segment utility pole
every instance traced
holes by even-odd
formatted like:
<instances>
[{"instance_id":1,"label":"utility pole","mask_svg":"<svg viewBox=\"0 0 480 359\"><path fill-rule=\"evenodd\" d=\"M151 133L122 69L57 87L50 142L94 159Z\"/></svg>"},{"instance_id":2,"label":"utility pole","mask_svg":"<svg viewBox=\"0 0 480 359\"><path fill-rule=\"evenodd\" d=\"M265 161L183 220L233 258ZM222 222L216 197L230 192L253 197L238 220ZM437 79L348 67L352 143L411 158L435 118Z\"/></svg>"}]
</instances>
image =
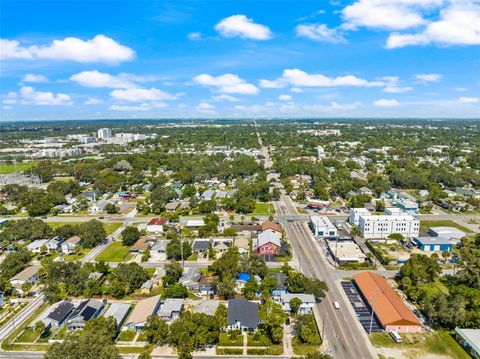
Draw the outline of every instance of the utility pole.
<instances>
[{"instance_id":1,"label":"utility pole","mask_svg":"<svg viewBox=\"0 0 480 359\"><path fill-rule=\"evenodd\" d=\"M372 328L373 324L373 319L375 310L376 298L376 287L374 287L373 294L373 307L372 307L369 329L369 335L371 335Z\"/></svg>"},{"instance_id":2,"label":"utility pole","mask_svg":"<svg viewBox=\"0 0 480 359\"><path fill-rule=\"evenodd\" d=\"M182 264L182 268L185 269L184 262L183 246L183 238L184 237L180 236L181 246L181 256Z\"/></svg>"}]
</instances>

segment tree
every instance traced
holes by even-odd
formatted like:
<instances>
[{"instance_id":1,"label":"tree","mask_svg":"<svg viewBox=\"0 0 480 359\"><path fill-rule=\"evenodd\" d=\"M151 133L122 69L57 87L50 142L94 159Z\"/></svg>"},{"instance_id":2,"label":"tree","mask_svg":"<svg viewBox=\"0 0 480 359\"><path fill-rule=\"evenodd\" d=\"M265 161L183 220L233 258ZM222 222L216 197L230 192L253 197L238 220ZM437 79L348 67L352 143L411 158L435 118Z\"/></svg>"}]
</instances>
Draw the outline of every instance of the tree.
<instances>
[{"instance_id":1,"label":"tree","mask_svg":"<svg viewBox=\"0 0 480 359\"><path fill-rule=\"evenodd\" d=\"M266 263L264 258L256 254L252 254L246 259L242 261L242 270L248 273L252 276L254 275L258 275L263 278L267 274L268 270Z\"/></svg>"},{"instance_id":2,"label":"tree","mask_svg":"<svg viewBox=\"0 0 480 359\"><path fill-rule=\"evenodd\" d=\"M140 237L140 233L137 227L135 226L128 226L121 232L122 240L122 244L125 246L132 246Z\"/></svg>"},{"instance_id":3,"label":"tree","mask_svg":"<svg viewBox=\"0 0 480 359\"><path fill-rule=\"evenodd\" d=\"M69 334L63 342L54 343L48 349L45 355L45 359L100 359L119 359L120 355L118 350L114 343L112 337L116 336L116 331L112 325L112 319L115 325L115 319L100 317L91 319L88 321L85 327L81 332Z\"/></svg>"},{"instance_id":4,"label":"tree","mask_svg":"<svg viewBox=\"0 0 480 359\"><path fill-rule=\"evenodd\" d=\"M225 277L235 277L239 274L241 270L240 263L240 255L236 247L230 247L227 251L223 253L221 257L214 262L209 266L209 270L222 279Z\"/></svg>"},{"instance_id":5,"label":"tree","mask_svg":"<svg viewBox=\"0 0 480 359\"><path fill-rule=\"evenodd\" d=\"M119 212L120 210L120 208L114 204L110 203L107 203L105 207L105 209L106 213L111 214L115 214Z\"/></svg>"},{"instance_id":6,"label":"tree","mask_svg":"<svg viewBox=\"0 0 480 359\"><path fill-rule=\"evenodd\" d=\"M443 250L441 254L444 260L445 264L446 264L448 259L451 255L450 251L447 250Z\"/></svg>"},{"instance_id":7,"label":"tree","mask_svg":"<svg viewBox=\"0 0 480 359\"><path fill-rule=\"evenodd\" d=\"M294 335L301 343L312 344L320 344L320 338L318 332L317 326L314 318L312 314L305 314L299 316L295 321L293 328Z\"/></svg>"},{"instance_id":8,"label":"tree","mask_svg":"<svg viewBox=\"0 0 480 359\"><path fill-rule=\"evenodd\" d=\"M136 263L120 263L112 272L109 276L110 286L110 291L115 297L120 298L127 294L129 294L140 288L143 283L149 279L149 275L141 266Z\"/></svg>"},{"instance_id":9,"label":"tree","mask_svg":"<svg viewBox=\"0 0 480 359\"><path fill-rule=\"evenodd\" d=\"M161 346L166 345L168 342L169 326L165 321L160 319L157 315L152 315L147 318L147 321L143 329L143 333L147 339L148 343Z\"/></svg>"},{"instance_id":10,"label":"tree","mask_svg":"<svg viewBox=\"0 0 480 359\"><path fill-rule=\"evenodd\" d=\"M272 291L276 288L278 283L276 278L270 275L266 275L262 280L260 284L260 288L264 296L269 296Z\"/></svg>"},{"instance_id":11,"label":"tree","mask_svg":"<svg viewBox=\"0 0 480 359\"><path fill-rule=\"evenodd\" d=\"M317 300L321 298L325 297L325 293L328 289L326 283L317 279L309 278L301 273L291 271L287 277L287 287L291 293L302 293L313 294Z\"/></svg>"},{"instance_id":12,"label":"tree","mask_svg":"<svg viewBox=\"0 0 480 359\"><path fill-rule=\"evenodd\" d=\"M333 357L327 354L325 354L318 352L313 352L315 353L310 353L300 357L300 359L333 359Z\"/></svg>"},{"instance_id":13,"label":"tree","mask_svg":"<svg viewBox=\"0 0 480 359\"><path fill-rule=\"evenodd\" d=\"M409 277L413 286L417 286L420 284L430 283L435 281L441 273L441 268L439 264L433 259L425 255L419 254L412 254L410 257L401 268L399 272L400 278Z\"/></svg>"},{"instance_id":14,"label":"tree","mask_svg":"<svg viewBox=\"0 0 480 359\"><path fill-rule=\"evenodd\" d=\"M7 254L4 260L0 265L0 290L6 291L7 287L7 282L9 286L9 280L14 276L25 268L31 259L31 253L25 250L22 250L18 252L14 252Z\"/></svg>"},{"instance_id":15,"label":"tree","mask_svg":"<svg viewBox=\"0 0 480 359\"><path fill-rule=\"evenodd\" d=\"M106 239L107 235L105 230L101 222L97 220L90 220L79 225L78 230L79 235L82 239L82 243L83 247L88 248L92 248L100 244Z\"/></svg>"},{"instance_id":16,"label":"tree","mask_svg":"<svg viewBox=\"0 0 480 359\"><path fill-rule=\"evenodd\" d=\"M234 297L235 295L235 287L236 283L234 278L232 277L223 277L222 280L217 282L217 289L218 295L223 297L225 299L229 299Z\"/></svg>"},{"instance_id":17,"label":"tree","mask_svg":"<svg viewBox=\"0 0 480 359\"><path fill-rule=\"evenodd\" d=\"M176 261L172 260L166 264L164 270L165 268L165 274L163 278L163 286L166 287L177 283L183 273L183 269L181 265Z\"/></svg>"},{"instance_id":18,"label":"tree","mask_svg":"<svg viewBox=\"0 0 480 359\"><path fill-rule=\"evenodd\" d=\"M228 311L226 306L223 304L219 304L219 305L216 310L214 315L215 321L219 326L221 328L225 328L227 325L227 315Z\"/></svg>"},{"instance_id":19,"label":"tree","mask_svg":"<svg viewBox=\"0 0 480 359\"><path fill-rule=\"evenodd\" d=\"M399 241L405 240L404 239L404 238L402 234L400 233L393 233L388 236L389 239L393 239Z\"/></svg>"},{"instance_id":20,"label":"tree","mask_svg":"<svg viewBox=\"0 0 480 359\"><path fill-rule=\"evenodd\" d=\"M255 294L258 290L258 286L253 276L250 278L242 289L242 291L246 299L253 299L255 296Z\"/></svg>"},{"instance_id":21,"label":"tree","mask_svg":"<svg viewBox=\"0 0 480 359\"><path fill-rule=\"evenodd\" d=\"M267 300L260 308L260 318L264 322L260 325L264 328L267 335L274 344L277 344L281 342L283 337L283 326L288 316L285 313L281 305L272 301L273 300Z\"/></svg>"},{"instance_id":22,"label":"tree","mask_svg":"<svg viewBox=\"0 0 480 359\"><path fill-rule=\"evenodd\" d=\"M176 283L165 288L164 293L164 297L169 298L187 298L188 296L188 289L183 285L179 283Z\"/></svg>"},{"instance_id":23,"label":"tree","mask_svg":"<svg viewBox=\"0 0 480 359\"><path fill-rule=\"evenodd\" d=\"M293 314L297 314L300 307L302 303L302 302L299 298L295 297L290 300L290 307L291 311Z\"/></svg>"},{"instance_id":24,"label":"tree","mask_svg":"<svg viewBox=\"0 0 480 359\"><path fill-rule=\"evenodd\" d=\"M170 259L181 260L182 258L182 245L183 247L183 258L185 259L191 256L192 252L192 248L190 242L186 240L181 241L178 239L171 239L167 245L167 257Z\"/></svg>"}]
</instances>

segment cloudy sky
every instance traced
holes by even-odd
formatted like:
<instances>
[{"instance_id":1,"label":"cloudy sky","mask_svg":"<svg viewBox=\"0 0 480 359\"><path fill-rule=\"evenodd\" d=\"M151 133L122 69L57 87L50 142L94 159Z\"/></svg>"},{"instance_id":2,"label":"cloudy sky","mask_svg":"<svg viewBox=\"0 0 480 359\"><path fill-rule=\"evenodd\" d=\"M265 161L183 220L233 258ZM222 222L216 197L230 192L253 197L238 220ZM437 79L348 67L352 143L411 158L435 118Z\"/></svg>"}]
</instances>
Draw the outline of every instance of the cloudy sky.
<instances>
[{"instance_id":1,"label":"cloudy sky","mask_svg":"<svg viewBox=\"0 0 480 359\"><path fill-rule=\"evenodd\" d=\"M0 12L1 58L0 74L1 120L110 118L217 117L440 117L480 117L480 0L325 0L137 1L46 1L2 0Z\"/></svg>"}]
</instances>

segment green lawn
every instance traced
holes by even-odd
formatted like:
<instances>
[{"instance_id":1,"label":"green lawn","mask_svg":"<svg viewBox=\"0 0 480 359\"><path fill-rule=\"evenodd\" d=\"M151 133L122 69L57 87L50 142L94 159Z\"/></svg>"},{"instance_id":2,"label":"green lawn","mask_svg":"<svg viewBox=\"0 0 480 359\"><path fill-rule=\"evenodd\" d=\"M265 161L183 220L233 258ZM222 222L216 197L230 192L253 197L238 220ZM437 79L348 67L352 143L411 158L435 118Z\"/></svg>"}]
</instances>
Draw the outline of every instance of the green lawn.
<instances>
[{"instance_id":1,"label":"green lawn","mask_svg":"<svg viewBox=\"0 0 480 359\"><path fill-rule=\"evenodd\" d=\"M38 163L34 161L31 162L19 163L17 163L16 168L18 172L22 172L28 169L30 169L30 167L35 167ZM13 164L0 164L0 174L10 174L15 172L15 165Z\"/></svg>"},{"instance_id":2,"label":"green lawn","mask_svg":"<svg viewBox=\"0 0 480 359\"><path fill-rule=\"evenodd\" d=\"M62 257L65 261L78 261L80 260L93 249L89 248L82 248L80 247L76 249L76 253L75 254L71 254L65 255Z\"/></svg>"},{"instance_id":3,"label":"green lawn","mask_svg":"<svg viewBox=\"0 0 480 359\"><path fill-rule=\"evenodd\" d=\"M471 232L469 229L462 226L453 221L449 220L421 220L420 223L420 229L421 231L426 233L430 227L443 226L456 228L467 233Z\"/></svg>"},{"instance_id":4,"label":"green lawn","mask_svg":"<svg viewBox=\"0 0 480 359\"><path fill-rule=\"evenodd\" d=\"M83 222L78 222L72 221L70 222L44 222L46 223L53 229L55 229L59 227L61 227L65 225L72 225L74 226L79 224Z\"/></svg>"},{"instance_id":5,"label":"green lawn","mask_svg":"<svg viewBox=\"0 0 480 359\"><path fill-rule=\"evenodd\" d=\"M33 343L38 337L41 333L42 332L35 331L33 327L29 327L24 330L24 331L16 340L16 342L25 343Z\"/></svg>"},{"instance_id":6,"label":"green lawn","mask_svg":"<svg viewBox=\"0 0 480 359\"><path fill-rule=\"evenodd\" d=\"M116 222L104 222L102 223L104 227L107 234L108 235L112 234L113 232L122 226L122 223Z\"/></svg>"},{"instance_id":7,"label":"green lawn","mask_svg":"<svg viewBox=\"0 0 480 359\"><path fill-rule=\"evenodd\" d=\"M241 355L243 354L243 350L240 348L216 348L216 355Z\"/></svg>"},{"instance_id":8,"label":"green lawn","mask_svg":"<svg viewBox=\"0 0 480 359\"><path fill-rule=\"evenodd\" d=\"M250 333L248 336L247 344L249 347L252 346L267 346L271 345L271 343L269 339L266 336L262 335L261 334L257 341L255 341L255 335Z\"/></svg>"},{"instance_id":9,"label":"green lawn","mask_svg":"<svg viewBox=\"0 0 480 359\"><path fill-rule=\"evenodd\" d=\"M428 333L410 334L402 335L402 343L397 343L393 341L387 333L375 333L370 336L373 346L380 347L404 349L408 353L410 358L421 358L428 354L444 355L454 359L468 359L470 357L456 341L448 331L437 331L436 332Z\"/></svg>"},{"instance_id":10,"label":"green lawn","mask_svg":"<svg viewBox=\"0 0 480 359\"><path fill-rule=\"evenodd\" d=\"M121 332L118 338L118 341L132 341L134 338L136 334L137 333L133 330L127 330Z\"/></svg>"},{"instance_id":11,"label":"green lawn","mask_svg":"<svg viewBox=\"0 0 480 359\"><path fill-rule=\"evenodd\" d=\"M264 203L258 202L255 204L255 208L252 214L271 214L271 215L275 214L275 210L273 205L270 203Z\"/></svg>"},{"instance_id":12,"label":"green lawn","mask_svg":"<svg viewBox=\"0 0 480 359\"><path fill-rule=\"evenodd\" d=\"M293 344L293 352L297 355L301 356L314 353L318 351L319 347L318 345L302 344Z\"/></svg>"},{"instance_id":13,"label":"green lawn","mask_svg":"<svg viewBox=\"0 0 480 359\"><path fill-rule=\"evenodd\" d=\"M218 345L223 346L242 346L243 344L243 337L242 335L238 335L237 339L235 341L231 341L229 335L226 333L220 333L219 337L219 341Z\"/></svg>"},{"instance_id":14,"label":"green lawn","mask_svg":"<svg viewBox=\"0 0 480 359\"><path fill-rule=\"evenodd\" d=\"M150 278L152 278L156 270L156 268L144 268L144 269L148 274Z\"/></svg>"},{"instance_id":15,"label":"green lawn","mask_svg":"<svg viewBox=\"0 0 480 359\"><path fill-rule=\"evenodd\" d=\"M119 262L126 261L130 260L133 256L129 251L129 247L123 246L121 242L113 242L107 246L95 259L96 261L111 262Z\"/></svg>"},{"instance_id":16,"label":"green lawn","mask_svg":"<svg viewBox=\"0 0 480 359\"><path fill-rule=\"evenodd\" d=\"M117 348L121 354L140 354L144 352L145 352L145 350L144 346L117 346Z\"/></svg>"}]
</instances>

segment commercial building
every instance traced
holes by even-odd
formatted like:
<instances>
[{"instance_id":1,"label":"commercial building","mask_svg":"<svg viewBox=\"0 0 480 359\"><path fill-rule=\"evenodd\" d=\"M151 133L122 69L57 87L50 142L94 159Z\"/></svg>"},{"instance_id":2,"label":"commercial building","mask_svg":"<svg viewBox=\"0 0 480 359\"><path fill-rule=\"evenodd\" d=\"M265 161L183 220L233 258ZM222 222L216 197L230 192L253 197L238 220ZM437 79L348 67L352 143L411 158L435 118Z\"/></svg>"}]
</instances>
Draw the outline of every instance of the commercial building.
<instances>
[{"instance_id":1,"label":"commercial building","mask_svg":"<svg viewBox=\"0 0 480 359\"><path fill-rule=\"evenodd\" d=\"M99 139L105 139L110 138L112 137L112 133L111 129L107 128L102 128L98 130L97 134Z\"/></svg>"},{"instance_id":2,"label":"commercial building","mask_svg":"<svg viewBox=\"0 0 480 359\"><path fill-rule=\"evenodd\" d=\"M360 216L359 222L359 226L361 233L364 238L384 238L389 236L390 234L397 233L401 234L405 237L414 237L419 235L420 221L411 215L372 215L368 216Z\"/></svg>"},{"instance_id":3,"label":"commercial building","mask_svg":"<svg viewBox=\"0 0 480 359\"><path fill-rule=\"evenodd\" d=\"M378 321L386 331L395 331L399 333L415 333L421 331L421 324L419 320L390 285L384 277L372 272L365 271L353 277L355 284L363 298L373 311Z\"/></svg>"},{"instance_id":4,"label":"commercial building","mask_svg":"<svg viewBox=\"0 0 480 359\"><path fill-rule=\"evenodd\" d=\"M333 238L337 237L338 233L337 228L327 216L310 216L310 226L313 231L315 238Z\"/></svg>"},{"instance_id":5,"label":"commercial building","mask_svg":"<svg viewBox=\"0 0 480 359\"><path fill-rule=\"evenodd\" d=\"M334 259L338 264L351 263L361 263L365 262L366 258L365 254L357 244L355 241L349 240L327 240L328 249Z\"/></svg>"},{"instance_id":6,"label":"commercial building","mask_svg":"<svg viewBox=\"0 0 480 359\"><path fill-rule=\"evenodd\" d=\"M452 251L452 242L448 239L441 237L413 237L413 241L417 246L420 250L428 252L433 251Z\"/></svg>"},{"instance_id":7,"label":"commercial building","mask_svg":"<svg viewBox=\"0 0 480 359\"><path fill-rule=\"evenodd\" d=\"M364 208L351 208L349 211L349 215L348 222L352 225L359 225L359 221L361 215L366 216L371 215L371 213L368 209Z\"/></svg>"},{"instance_id":8,"label":"commercial building","mask_svg":"<svg viewBox=\"0 0 480 359\"><path fill-rule=\"evenodd\" d=\"M453 227L437 226L439 227L430 227L428 231L429 234L434 237L441 237L449 240L456 243L460 242L461 238L465 237L466 233L465 232Z\"/></svg>"},{"instance_id":9,"label":"commercial building","mask_svg":"<svg viewBox=\"0 0 480 359\"><path fill-rule=\"evenodd\" d=\"M474 359L480 359L480 329L467 329L455 328L455 332L457 340L460 344Z\"/></svg>"}]
</instances>

